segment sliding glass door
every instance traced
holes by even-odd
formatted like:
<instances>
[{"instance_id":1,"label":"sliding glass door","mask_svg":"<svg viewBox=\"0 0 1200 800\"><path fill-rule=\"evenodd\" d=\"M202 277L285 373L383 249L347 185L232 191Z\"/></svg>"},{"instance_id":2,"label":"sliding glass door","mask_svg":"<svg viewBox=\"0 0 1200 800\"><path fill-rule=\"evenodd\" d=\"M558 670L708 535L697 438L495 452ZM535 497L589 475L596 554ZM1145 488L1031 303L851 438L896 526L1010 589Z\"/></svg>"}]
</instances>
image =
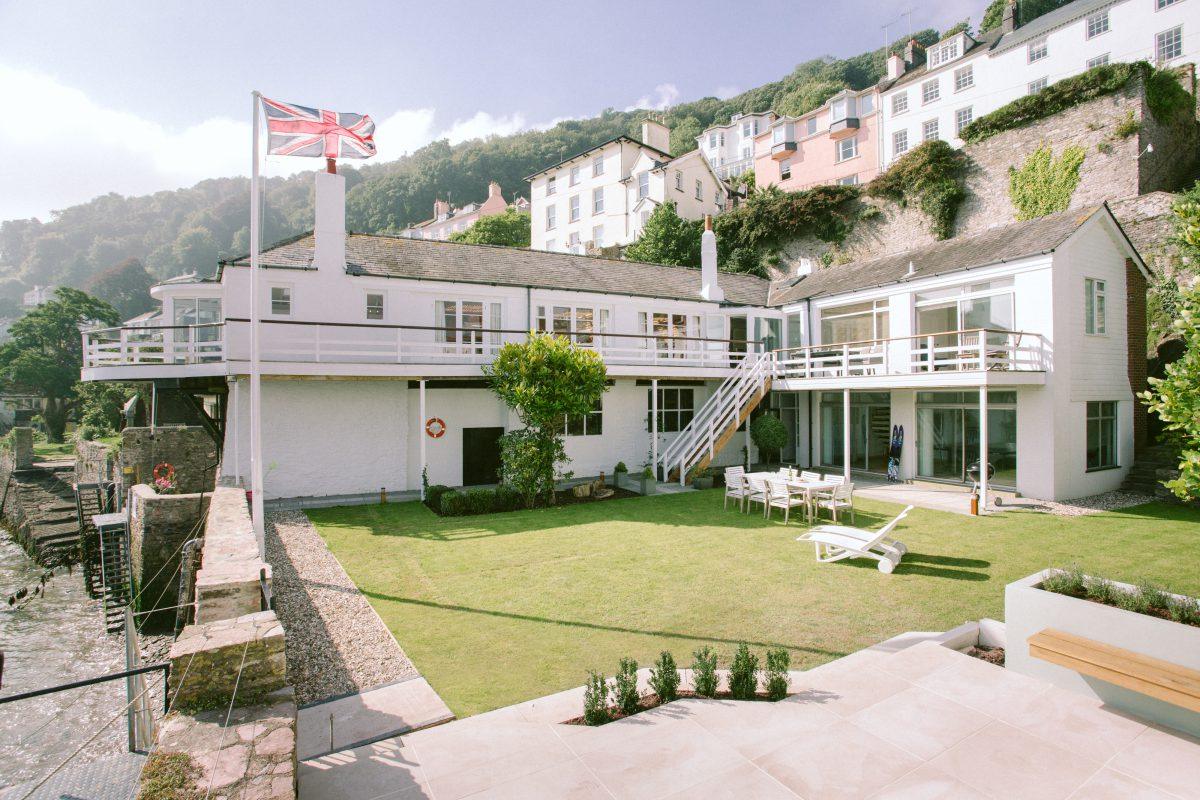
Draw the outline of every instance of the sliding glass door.
<instances>
[{"instance_id":1,"label":"sliding glass door","mask_svg":"<svg viewBox=\"0 0 1200 800\"><path fill-rule=\"evenodd\" d=\"M886 473L891 434L890 393L856 393L851 393L850 424L850 454L851 470ZM843 395L839 392L822 393L820 414L821 426L821 440L820 463L825 466L844 469L843 408Z\"/></svg>"},{"instance_id":2,"label":"sliding glass door","mask_svg":"<svg viewBox=\"0 0 1200 800\"><path fill-rule=\"evenodd\" d=\"M969 468L979 460L979 421L978 396L976 392L919 392L918 396L917 419L917 473L919 477L966 483ZM989 397L988 424L988 459L995 471L992 482L1005 486L1016 486L1016 413L1014 392L990 392Z\"/></svg>"}]
</instances>

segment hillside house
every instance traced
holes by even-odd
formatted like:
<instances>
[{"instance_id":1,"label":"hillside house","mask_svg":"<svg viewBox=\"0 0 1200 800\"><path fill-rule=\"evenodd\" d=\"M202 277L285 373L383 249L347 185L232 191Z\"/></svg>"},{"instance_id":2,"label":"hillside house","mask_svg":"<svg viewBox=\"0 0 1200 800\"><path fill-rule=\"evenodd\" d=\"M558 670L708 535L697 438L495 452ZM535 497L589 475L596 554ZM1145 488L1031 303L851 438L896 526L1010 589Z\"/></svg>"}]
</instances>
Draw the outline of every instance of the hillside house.
<instances>
[{"instance_id":1,"label":"hillside house","mask_svg":"<svg viewBox=\"0 0 1200 800\"><path fill-rule=\"evenodd\" d=\"M473 202L461 207L452 207L448 200L435 200L433 214L431 218L403 229L399 235L409 238L436 240L447 240L451 234L468 230L475 222L484 217L504 213L510 206L503 197L500 185L493 180L489 183L487 198L481 202ZM528 211L528 201L523 198L517 197L511 207L519 211Z\"/></svg>"},{"instance_id":2,"label":"hillside house","mask_svg":"<svg viewBox=\"0 0 1200 800\"><path fill-rule=\"evenodd\" d=\"M700 270L558 253L356 234L344 230L344 178L318 173L316 232L276 244L262 254L263 443L266 497L345 496L419 490L423 479L454 486L493 483L500 463L497 439L517 422L488 388L480 370L504 343L523 340L531 330L554 331L603 354L612 384L593 413L563 423L575 475L610 473L616 462L653 464L664 479L676 479L705 464L735 464L757 456L738 418L767 407L782 416L791 434L784 461L853 473L883 472L891 425L906 426L900 476L961 484L983 452L996 470L994 482L1035 498L1064 499L1116 489L1133 461L1144 418L1133 393L1144 386L1146 267L1105 205L997 228L899 255L833 267L779 281L716 272L716 239L706 231ZM243 257L222 263L213 277L161 284L152 291L174 326L97 329L86 333L83 380L143 380L197 394L220 394L223 473L241 479L249 470L248 386L249 268Z\"/></svg>"},{"instance_id":3,"label":"hillside house","mask_svg":"<svg viewBox=\"0 0 1200 800\"><path fill-rule=\"evenodd\" d=\"M733 114L727 124L709 126L696 140L698 148L707 159L719 178L726 180L737 177L749 170L754 169L755 151L755 138L769 126L778 116L772 110L749 114Z\"/></svg>"}]
</instances>

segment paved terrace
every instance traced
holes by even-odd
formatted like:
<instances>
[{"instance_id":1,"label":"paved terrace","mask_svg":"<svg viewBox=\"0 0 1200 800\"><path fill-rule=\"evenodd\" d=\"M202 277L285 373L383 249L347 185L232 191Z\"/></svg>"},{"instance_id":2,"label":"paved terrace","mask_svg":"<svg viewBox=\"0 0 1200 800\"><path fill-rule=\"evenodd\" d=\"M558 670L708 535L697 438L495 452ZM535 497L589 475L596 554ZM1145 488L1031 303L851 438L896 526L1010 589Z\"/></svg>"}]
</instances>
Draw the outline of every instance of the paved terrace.
<instances>
[{"instance_id":1,"label":"paved terrace","mask_svg":"<svg viewBox=\"0 0 1200 800\"><path fill-rule=\"evenodd\" d=\"M456 798L806 798L1020 798L1027 800L1134 798L1165 800L1200 797L1200 741L1107 710L1097 702L926 641L897 651L886 643L793 676L792 696L778 703L685 699L596 729L558 724L581 713L582 688L301 763L300 800Z\"/></svg>"}]
</instances>

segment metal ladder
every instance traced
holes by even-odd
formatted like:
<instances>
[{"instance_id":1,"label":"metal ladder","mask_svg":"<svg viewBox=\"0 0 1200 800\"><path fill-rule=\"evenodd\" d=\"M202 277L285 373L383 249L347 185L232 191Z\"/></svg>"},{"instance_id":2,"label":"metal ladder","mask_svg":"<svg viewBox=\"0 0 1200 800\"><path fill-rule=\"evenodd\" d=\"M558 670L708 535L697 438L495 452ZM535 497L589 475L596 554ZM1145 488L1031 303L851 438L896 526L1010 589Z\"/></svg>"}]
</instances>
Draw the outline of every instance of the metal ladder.
<instances>
[{"instance_id":1,"label":"metal ladder","mask_svg":"<svg viewBox=\"0 0 1200 800\"><path fill-rule=\"evenodd\" d=\"M100 597L102 589L99 535L93 521L94 516L108 513L114 509L114 484L107 482L102 483L79 483L74 485L75 502L80 534L80 557L86 590L92 598Z\"/></svg>"},{"instance_id":2,"label":"metal ladder","mask_svg":"<svg viewBox=\"0 0 1200 800\"><path fill-rule=\"evenodd\" d=\"M100 562L101 594L106 630L111 633L120 632L124 627L124 612L132 600L132 576L127 518L122 512L94 515L93 520L98 536Z\"/></svg>"}]
</instances>

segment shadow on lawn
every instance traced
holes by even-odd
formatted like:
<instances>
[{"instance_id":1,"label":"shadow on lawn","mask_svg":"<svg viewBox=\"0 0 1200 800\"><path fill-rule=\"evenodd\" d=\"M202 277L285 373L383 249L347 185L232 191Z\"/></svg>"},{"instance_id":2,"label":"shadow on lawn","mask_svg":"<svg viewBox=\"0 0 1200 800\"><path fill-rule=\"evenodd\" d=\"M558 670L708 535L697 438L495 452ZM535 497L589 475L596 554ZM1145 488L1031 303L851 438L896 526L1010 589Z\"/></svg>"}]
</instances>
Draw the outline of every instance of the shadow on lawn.
<instances>
[{"instance_id":1,"label":"shadow on lawn","mask_svg":"<svg viewBox=\"0 0 1200 800\"><path fill-rule=\"evenodd\" d=\"M603 625L594 623L483 609L460 605L422 600L363 590L364 595L373 599L445 611L463 612L520 621L594 630L650 636L706 643L715 643L737 645L744 642L751 646L763 648L784 648L794 651L839 657L844 656L846 652L778 642L752 641L657 630L645 630L620 626Z\"/></svg>"},{"instance_id":2,"label":"shadow on lawn","mask_svg":"<svg viewBox=\"0 0 1200 800\"><path fill-rule=\"evenodd\" d=\"M907 552L892 574L901 575L925 575L931 577L962 581L983 582L990 580L991 576L985 572L980 572L954 567L972 567L981 569L991 566L991 562L975 559L934 555L912 552ZM876 561L861 558L841 561L835 563L861 569L877 570Z\"/></svg>"}]
</instances>

